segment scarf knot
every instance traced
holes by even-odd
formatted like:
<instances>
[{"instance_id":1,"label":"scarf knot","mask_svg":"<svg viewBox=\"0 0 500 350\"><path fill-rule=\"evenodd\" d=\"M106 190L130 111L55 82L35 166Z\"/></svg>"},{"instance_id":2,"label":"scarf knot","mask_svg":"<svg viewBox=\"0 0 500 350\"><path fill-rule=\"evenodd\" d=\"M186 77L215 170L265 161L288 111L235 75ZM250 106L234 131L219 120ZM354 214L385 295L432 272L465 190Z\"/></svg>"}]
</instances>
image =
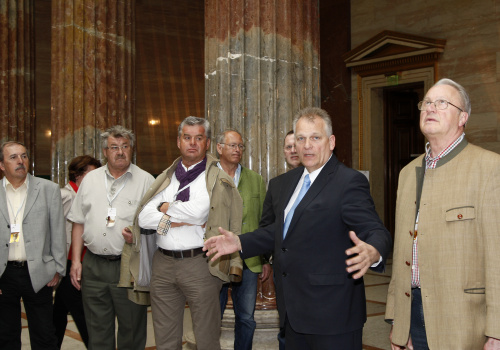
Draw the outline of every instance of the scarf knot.
<instances>
[{"instance_id":1,"label":"scarf knot","mask_svg":"<svg viewBox=\"0 0 500 350\"><path fill-rule=\"evenodd\" d=\"M182 161L179 162L176 168L175 173L176 177L180 184L178 189L181 189L196 179L206 168L207 158L205 157L201 162L188 171L185 170L182 164ZM179 200L183 202L189 201L190 194L189 187L188 187L178 194L176 200Z\"/></svg>"}]
</instances>

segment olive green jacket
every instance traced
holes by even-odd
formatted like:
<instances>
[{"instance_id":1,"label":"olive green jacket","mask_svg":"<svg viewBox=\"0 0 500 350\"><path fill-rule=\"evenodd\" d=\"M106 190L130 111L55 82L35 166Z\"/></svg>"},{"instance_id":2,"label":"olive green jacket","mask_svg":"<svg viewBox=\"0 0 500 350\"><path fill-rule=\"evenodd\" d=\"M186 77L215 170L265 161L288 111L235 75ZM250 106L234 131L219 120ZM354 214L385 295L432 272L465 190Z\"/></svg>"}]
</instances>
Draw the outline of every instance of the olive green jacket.
<instances>
[{"instance_id":1,"label":"olive green jacket","mask_svg":"<svg viewBox=\"0 0 500 350\"><path fill-rule=\"evenodd\" d=\"M141 201L136 213L133 224L130 228L133 233L133 244L125 244L122 254L120 279L119 286L130 288L135 291L148 292L151 273L152 257L154 252L157 248L155 231L141 229L138 224L139 214L150 200L157 194L167 188L181 158L177 158L171 166L158 176ZM210 209L206 226L205 239L219 235L218 227L223 227L237 234L241 233L243 205L242 200L231 178L217 166L217 159L207 153L207 162L205 174L207 189L210 199ZM222 257L213 262L208 261L210 273L226 282L240 282L243 264L238 252ZM149 304L149 293L129 293L129 298L139 304Z\"/></svg>"},{"instance_id":2,"label":"olive green jacket","mask_svg":"<svg viewBox=\"0 0 500 350\"><path fill-rule=\"evenodd\" d=\"M253 231L259 228L259 224L262 214L263 204L266 194L266 185L261 175L249 169L242 166L241 174L238 184L238 189L243 201L243 215L241 232L242 234ZM262 273L262 256L256 256L246 259L245 258L245 263L250 270L255 273Z\"/></svg>"}]
</instances>

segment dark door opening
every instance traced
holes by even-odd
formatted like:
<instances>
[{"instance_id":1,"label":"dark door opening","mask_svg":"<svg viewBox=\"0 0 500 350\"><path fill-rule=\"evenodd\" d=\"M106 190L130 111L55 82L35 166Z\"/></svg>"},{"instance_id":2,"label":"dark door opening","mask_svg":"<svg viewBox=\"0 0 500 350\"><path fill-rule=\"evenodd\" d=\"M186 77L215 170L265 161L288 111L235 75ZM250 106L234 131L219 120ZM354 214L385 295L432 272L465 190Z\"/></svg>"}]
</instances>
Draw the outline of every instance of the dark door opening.
<instances>
[{"instance_id":1,"label":"dark door opening","mask_svg":"<svg viewBox=\"0 0 500 350\"><path fill-rule=\"evenodd\" d=\"M424 137L420 131L419 122L420 112L417 107L418 102L424 97L423 91L424 87L423 83L418 83L392 87L384 88L385 144L385 223L393 238L394 238L397 189L399 174L402 168L425 151L425 141Z\"/></svg>"}]
</instances>

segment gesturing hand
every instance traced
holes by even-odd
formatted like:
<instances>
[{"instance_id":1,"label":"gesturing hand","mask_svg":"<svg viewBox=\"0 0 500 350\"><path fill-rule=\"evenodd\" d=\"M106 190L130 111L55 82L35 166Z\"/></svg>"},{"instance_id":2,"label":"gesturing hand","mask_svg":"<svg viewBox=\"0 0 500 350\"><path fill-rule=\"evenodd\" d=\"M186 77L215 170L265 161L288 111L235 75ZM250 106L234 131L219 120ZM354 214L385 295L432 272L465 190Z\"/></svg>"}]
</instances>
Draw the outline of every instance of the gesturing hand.
<instances>
[{"instance_id":1,"label":"gesturing hand","mask_svg":"<svg viewBox=\"0 0 500 350\"><path fill-rule=\"evenodd\" d=\"M346 256L356 255L346 260L347 268L347 272L351 273L357 271L353 276L354 279L358 279L362 277L367 271L370 267L380 259L380 255L378 251L371 245L366 243L358 238L354 231L349 231L349 235L355 246L346 250Z\"/></svg>"},{"instance_id":2,"label":"gesturing hand","mask_svg":"<svg viewBox=\"0 0 500 350\"><path fill-rule=\"evenodd\" d=\"M219 231L222 235L212 237L205 241L203 249L205 251L207 251L207 256L211 256L215 254L210 261L214 261L223 255L231 254L241 249L241 244L238 236L231 232L219 227Z\"/></svg>"}]
</instances>

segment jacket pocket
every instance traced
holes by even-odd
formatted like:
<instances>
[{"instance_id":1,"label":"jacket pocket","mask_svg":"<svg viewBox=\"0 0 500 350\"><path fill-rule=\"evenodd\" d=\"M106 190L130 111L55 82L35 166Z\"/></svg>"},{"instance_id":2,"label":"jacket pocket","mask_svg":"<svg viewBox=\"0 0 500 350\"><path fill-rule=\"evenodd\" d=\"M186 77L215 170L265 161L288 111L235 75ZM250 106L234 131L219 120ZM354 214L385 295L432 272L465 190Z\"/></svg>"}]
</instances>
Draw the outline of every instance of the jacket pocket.
<instances>
[{"instance_id":1,"label":"jacket pocket","mask_svg":"<svg viewBox=\"0 0 500 350\"><path fill-rule=\"evenodd\" d=\"M475 210L475 206L464 206L462 207L452 208L447 210L445 216L446 221L449 222L457 221L472 220L476 218Z\"/></svg>"},{"instance_id":2,"label":"jacket pocket","mask_svg":"<svg viewBox=\"0 0 500 350\"><path fill-rule=\"evenodd\" d=\"M343 285L345 282L345 274L341 273L337 273L339 274L310 274L309 277L309 281L311 285Z\"/></svg>"},{"instance_id":3,"label":"jacket pocket","mask_svg":"<svg viewBox=\"0 0 500 350\"><path fill-rule=\"evenodd\" d=\"M54 260L53 256L49 255L45 255L41 257L43 258L42 259L44 263L48 263L50 261Z\"/></svg>"}]
</instances>

